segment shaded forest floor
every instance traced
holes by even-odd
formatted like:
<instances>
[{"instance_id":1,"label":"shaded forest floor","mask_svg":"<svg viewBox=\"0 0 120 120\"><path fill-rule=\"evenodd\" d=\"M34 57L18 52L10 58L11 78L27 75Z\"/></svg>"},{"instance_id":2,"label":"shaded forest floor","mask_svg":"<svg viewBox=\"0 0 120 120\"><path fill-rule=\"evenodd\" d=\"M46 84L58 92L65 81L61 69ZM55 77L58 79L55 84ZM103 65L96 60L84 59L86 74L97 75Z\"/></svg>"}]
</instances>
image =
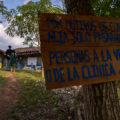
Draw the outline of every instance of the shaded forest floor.
<instances>
[{"instance_id":1,"label":"shaded forest floor","mask_svg":"<svg viewBox=\"0 0 120 120\"><path fill-rule=\"evenodd\" d=\"M72 87L61 89L59 89L48 91L45 88L45 82L42 78L40 72L32 71L18 71L14 73L10 73L5 71L0 71L0 116L0 120L73 120L75 117L77 113L77 108L75 112L75 107L76 109L79 105L79 108L83 107L81 106L82 104L80 98L81 95L77 93L79 93L80 87ZM119 91L120 86L120 82L117 81L117 86ZM74 108L74 113L73 111Z\"/></svg>"}]
</instances>

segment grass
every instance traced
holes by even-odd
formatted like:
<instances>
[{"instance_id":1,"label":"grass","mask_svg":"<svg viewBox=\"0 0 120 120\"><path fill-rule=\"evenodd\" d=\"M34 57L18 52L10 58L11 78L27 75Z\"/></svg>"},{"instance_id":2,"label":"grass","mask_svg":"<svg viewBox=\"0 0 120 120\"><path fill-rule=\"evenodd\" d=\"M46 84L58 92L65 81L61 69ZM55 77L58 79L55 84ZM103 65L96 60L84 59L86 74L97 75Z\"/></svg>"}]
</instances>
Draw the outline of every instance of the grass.
<instances>
[{"instance_id":1,"label":"grass","mask_svg":"<svg viewBox=\"0 0 120 120\"><path fill-rule=\"evenodd\" d=\"M51 91L47 91L45 88L45 82L46 81L42 80L41 74L40 72L32 71L16 71L18 72L14 73L21 86L21 89L18 100L16 104L13 109L12 113L9 115L9 119L18 120L57 120L58 118L61 120L66 120L67 112L64 112L61 108L61 102L64 103L62 100L62 98L58 97L55 93Z\"/></svg>"},{"instance_id":2,"label":"grass","mask_svg":"<svg viewBox=\"0 0 120 120\"><path fill-rule=\"evenodd\" d=\"M10 119L11 120L67 120L69 115L69 112L67 106L64 102L62 97L58 96L55 92L51 91L47 91L45 88L45 81L42 79L41 74L40 72L32 71L17 71L17 72L13 74L17 77L16 78L20 85L21 86L20 91L17 102L13 108L12 112L8 115L8 120ZM7 82L7 78L5 77L7 72L3 71L0 71L0 81L2 78L4 82L2 82L4 86L5 79ZM117 88L120 90L120 83L118 80L117 83ZM120 94L118 95L120 98Z\"/></svg>"},{"instance_id":3,"label":"grass","mask_svg":"<svg viewBox=\"0 0 120 120\"><path fill-rule=\"evenodd\" d=\"M3 88L7 82L8 80L7 76L8 72L6 71L4 71L0 70L0 88Z\"/></svg>"},{"instance_id":4,"label":"grass","mask_svg":"<svg viewBox=\"0 0 120 120\"><path fill-rule=\"evenodd\" d=\"M65 106L63 101L61 97L58 97L55 93L51 91L47 91L45 88L45 81L42 79L41 74L40 72L30 71L17 71L15 74L17 79L19 82L21 86L21 90L18 101L17 102L15 108L14 106L14 110L11 115L11 118L14 118L14 120L67 120L68 113L67 112L66 106ZM120 88L120 82L118 82L117 85L118 88Z\"/></svg>"}]
</instances>

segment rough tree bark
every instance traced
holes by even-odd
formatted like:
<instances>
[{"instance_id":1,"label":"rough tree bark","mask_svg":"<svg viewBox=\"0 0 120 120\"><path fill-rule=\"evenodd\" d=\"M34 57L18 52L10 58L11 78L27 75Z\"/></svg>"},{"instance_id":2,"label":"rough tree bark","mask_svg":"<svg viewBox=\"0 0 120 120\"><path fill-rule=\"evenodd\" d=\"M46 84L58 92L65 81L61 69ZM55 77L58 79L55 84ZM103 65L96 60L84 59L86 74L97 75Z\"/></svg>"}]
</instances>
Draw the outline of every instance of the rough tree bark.
<instances>
[{"instance_id":1,"label":"rough tree bark","mask_svg":"<svg viewBox=\"0 0 120 120\"><path fill-rule=\"evenodd\" d=\"M118 97L117 90L115 82L107 82L109 83L105 83L93 85L87 85L82 87L83 93L84 108L83 113L84 114L81 120L120 120L120 109ZM65 0L66 7L67 9L67 13L72 14L89 15L93 15L93 10L90 4L90 1L88 0Z\"/></svg>"}]
</instances>

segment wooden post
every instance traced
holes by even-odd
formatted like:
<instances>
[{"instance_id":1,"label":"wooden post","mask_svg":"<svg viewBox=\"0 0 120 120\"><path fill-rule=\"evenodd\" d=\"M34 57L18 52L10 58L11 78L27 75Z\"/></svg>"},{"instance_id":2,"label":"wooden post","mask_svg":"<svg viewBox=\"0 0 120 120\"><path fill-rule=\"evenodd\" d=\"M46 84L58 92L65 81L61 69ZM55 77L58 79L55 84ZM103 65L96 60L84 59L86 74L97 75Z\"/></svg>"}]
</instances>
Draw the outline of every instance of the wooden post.
<instances>
[{"instance_id":1,"label":"wooden post","mask_svg":"<svg viewBox=\"0 0 120 120\"><path fill-rule=\"evenodd\" d=\"M42 78L44 78L44 72L43 61L42 64Z\"/></svg>"}]
</instances>

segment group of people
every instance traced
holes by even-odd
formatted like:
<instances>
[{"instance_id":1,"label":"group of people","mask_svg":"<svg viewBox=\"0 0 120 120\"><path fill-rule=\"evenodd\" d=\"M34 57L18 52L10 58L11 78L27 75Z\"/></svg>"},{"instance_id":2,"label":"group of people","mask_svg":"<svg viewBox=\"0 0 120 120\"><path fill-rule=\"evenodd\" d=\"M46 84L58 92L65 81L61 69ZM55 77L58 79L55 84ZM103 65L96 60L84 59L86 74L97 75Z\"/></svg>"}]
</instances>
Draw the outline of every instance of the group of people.
<instances>
[{"instance_id":1,"label":"group of people","mask_svg":"<svg viewBox=\"0 0 120 120\"><path fill-rule=\"evenodd\" d=\"M11 45L9 45L7 50L6 51L6 70L10 70L11 72L15 72L16 62L16 56L15 58L16 54L15 56L15 50L12 50L12 49Z\"/></svg>"}]
</instances>

